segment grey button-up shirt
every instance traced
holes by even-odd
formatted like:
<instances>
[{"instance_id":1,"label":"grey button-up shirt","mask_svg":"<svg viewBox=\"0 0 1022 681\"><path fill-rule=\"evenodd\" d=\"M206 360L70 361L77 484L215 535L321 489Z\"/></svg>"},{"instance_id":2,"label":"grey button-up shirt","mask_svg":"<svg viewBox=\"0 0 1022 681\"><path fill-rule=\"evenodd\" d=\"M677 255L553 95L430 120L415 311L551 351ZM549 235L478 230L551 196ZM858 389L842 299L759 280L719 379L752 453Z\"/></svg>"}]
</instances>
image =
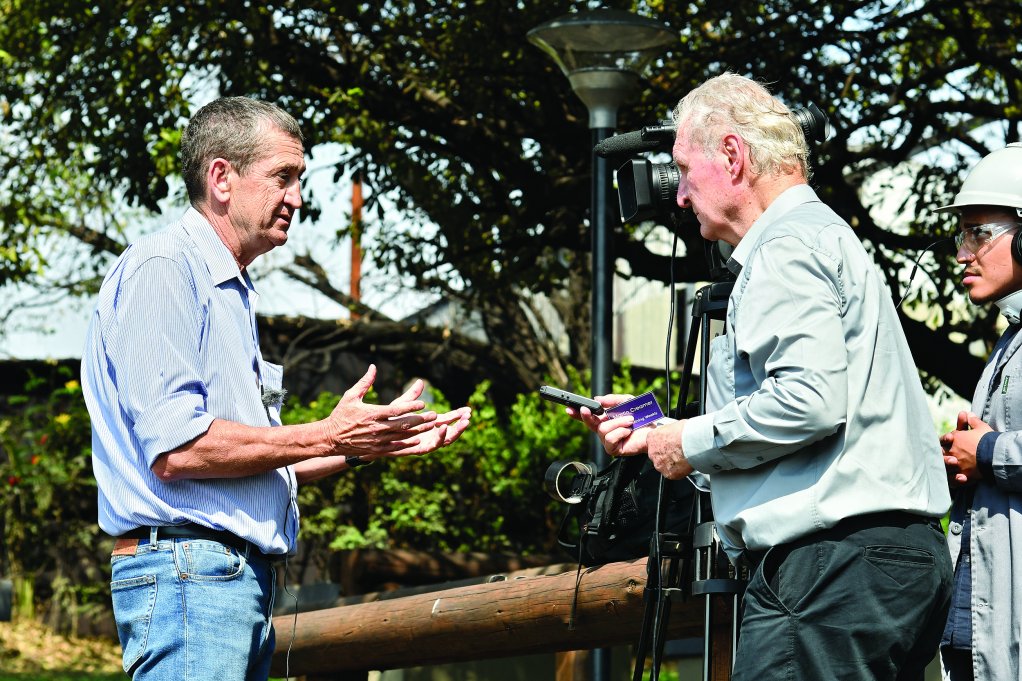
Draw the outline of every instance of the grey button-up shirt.
<instances>
[{"instance_id":1,"label":"grey button-up shirt","mask_svg":"<svg viewBox=\"0 0 1022 681\"><path fill-rule=\"evenodd\" d=\"M1022 414L1022 334L1013 327L1007 330L992 353L976 388L971 410L996 431L993 442L992 460L983 480L959 492L952 514L948 540L952 560L961 569L960 554L965 549L971 574L969 601L974 672L976 679L1021 679L1020 654L1022 635L1022 519L1022 431L1019 424ZM966 523L969 531L968 547L962 545Z\"/></svg>"},{"instance_id":2,"label":"grey button-up shirt","mask_svg":"<svg viewBox=\"0 0 1022 681\"><path fill-rule=\"evenodd\" d=\"M705 414L689 420L682 437L685 455L698 472L710 474L714 517L725 548L734 560L744 548L762 550L832 526L845 517L894 509L940 518L951 504L937 436L915 366L889 292L856 235L806 184L784 191L752 226L731 257L741 268L728 305L725 334L712 341Z\"/></svg>"}]
</instances>

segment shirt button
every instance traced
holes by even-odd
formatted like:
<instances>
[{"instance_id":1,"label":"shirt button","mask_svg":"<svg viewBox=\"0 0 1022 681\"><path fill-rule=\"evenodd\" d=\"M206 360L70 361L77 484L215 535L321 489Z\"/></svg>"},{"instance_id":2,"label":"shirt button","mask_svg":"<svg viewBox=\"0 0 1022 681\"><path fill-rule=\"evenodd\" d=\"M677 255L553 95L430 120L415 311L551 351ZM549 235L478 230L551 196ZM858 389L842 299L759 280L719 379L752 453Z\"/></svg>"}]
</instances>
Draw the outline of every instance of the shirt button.
<instances>
[{"instance_id":1,"label":"shirt button","mask_svg":"<svg viewBox=\"0 0 1022 681\"><path fill-rule=\"evenodd\" d=\"M959 535L962 533L963 527L961 523L957 522L951 522L949 525L949 532L955 535Z\"/></svg>"}]
</instances>

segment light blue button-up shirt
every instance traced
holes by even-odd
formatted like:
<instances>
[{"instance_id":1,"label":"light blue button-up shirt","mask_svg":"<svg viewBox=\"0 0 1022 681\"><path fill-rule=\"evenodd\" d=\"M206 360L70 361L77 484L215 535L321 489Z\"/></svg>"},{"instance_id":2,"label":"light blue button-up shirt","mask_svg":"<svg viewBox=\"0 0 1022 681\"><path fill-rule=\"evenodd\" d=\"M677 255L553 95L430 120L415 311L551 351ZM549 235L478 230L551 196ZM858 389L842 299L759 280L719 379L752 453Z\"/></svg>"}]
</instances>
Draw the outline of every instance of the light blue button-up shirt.
<instances>
[{"instance_id":1,"label":"light blue button-up shirt","mask_svg":"<svg viewBox=\"0 0 1022 681\"><path fill-rule=\"evenodd\" d=\"M847 516L894 510L941 518L951 504L938 439L916 369L889 292L856 235L807 185L797 185L780 195L752 226L733 252L731 266L740 270L729 301L725 334L712 341L705 413L688 421L682 437L685 456L696 470L711 477L714 518L726 550L735 559L744 548L762 550L832 526Z\"/></svg>"},{"instance_id":2,"label":"light blue button-up shirt","mask_svg":"<svg viewBox=\"0 0 1022 681\"><path fill-rule=\"evenodd\" d=\"M175 525L190 522L229 532L252 542L265 553L285 553L294 547L297 530L296 480L290 467L247 477L161 481L150 469L157 457L205 433L215 418L266 428L280 425L279 406L263 407L262 390L281 388L282 367L263 361L259 348L254 307L258 296L246 272L242 272L207 220L192 207L177 223L137 241L122 254L104 280L88 330L82 362L82 387L92 421L93 465L99 492L99 525L106 532L115 536L137 527Z\"/></svg>"}]
</instances>

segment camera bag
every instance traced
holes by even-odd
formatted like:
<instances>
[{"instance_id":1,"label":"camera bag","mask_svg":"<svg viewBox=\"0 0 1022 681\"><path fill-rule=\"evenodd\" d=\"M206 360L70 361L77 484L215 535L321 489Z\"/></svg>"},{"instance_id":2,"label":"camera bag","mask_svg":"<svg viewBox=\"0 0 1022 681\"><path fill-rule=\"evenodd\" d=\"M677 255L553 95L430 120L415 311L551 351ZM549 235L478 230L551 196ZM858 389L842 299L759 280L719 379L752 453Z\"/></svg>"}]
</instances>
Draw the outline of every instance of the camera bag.
<instances>
[{"instance_id":1,"label":"camera bag","mask_svg":"<svg viewBox=\"0 0 1022 681\"><path fill-rule=\"evenodd\" d=\"M589 567L648 556L656 522L660 476L646 456L615 457L605 468L595 474L591 483L583 493L581 501L570 506L559 527L557 538L558 544L582 565ZM685 480L667 480L664 489L665 516L660 532L688 534L696 489Z\"/></svg>"}]
</instances>

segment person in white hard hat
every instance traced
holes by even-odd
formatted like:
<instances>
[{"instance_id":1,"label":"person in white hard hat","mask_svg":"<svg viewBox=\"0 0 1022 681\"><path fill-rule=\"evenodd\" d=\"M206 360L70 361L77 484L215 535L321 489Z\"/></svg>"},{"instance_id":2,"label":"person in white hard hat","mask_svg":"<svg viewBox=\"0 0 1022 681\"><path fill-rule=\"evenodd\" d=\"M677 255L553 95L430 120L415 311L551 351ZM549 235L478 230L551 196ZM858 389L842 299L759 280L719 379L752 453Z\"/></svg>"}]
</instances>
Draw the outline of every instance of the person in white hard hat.
<instances>
[{"instance_id":1,"label":"person in white hard hat","mask_svg":"<svg viewBox=\"0 0 1022 681\"><path fill-rule=\"evenodd\" d=\"M1020 650L1022 643L1022 417L1022 322L1022 144L1015 143L987 155L972 169L952 204L936 209L958 213L957 260L963 267L963 283L973 304L995 303L1009 324L994 348L977 385L970 412L960 412L955 430L941 436L945 464L954 497L948 532L949 549L956 567L952 606L941 644L944 669L952 681L979 679L1020 679Z\"/></svg>"}]
</instances>

